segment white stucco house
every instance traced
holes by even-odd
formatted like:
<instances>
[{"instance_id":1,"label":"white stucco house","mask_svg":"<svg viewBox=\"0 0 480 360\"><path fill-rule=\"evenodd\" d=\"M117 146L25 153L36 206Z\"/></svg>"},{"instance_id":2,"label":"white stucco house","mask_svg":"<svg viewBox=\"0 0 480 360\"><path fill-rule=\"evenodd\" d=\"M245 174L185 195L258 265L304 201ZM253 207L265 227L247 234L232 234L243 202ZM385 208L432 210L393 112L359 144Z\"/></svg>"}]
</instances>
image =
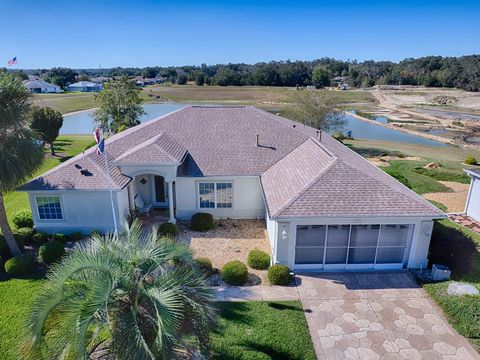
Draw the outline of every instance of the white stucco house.
<instances>
[{"instance_id":1,"label":"white stucco house","mask_svg":"<svg viewBox=\"0 0 480 360\"><path fill-rule=\"evenodd\" d=\"M465 214L475 220L480 222L480 169L466 169L465 172L471 177L471 181L467 197L465 209Z\"/></svg>"},{"instance_id":2,"label":"white stucco house","mask_svg":"<svg viewBox=\"0 0 480 360\"><path fill-rule=\"evenodd\" d=\"M445 218L445 214L378 168L327 134L287 119L250 107L187 106L181 109L113 136L106 141L106 146L114 196L115 213L118 218L124 218L140 198L155 207L168 209L169 221L188 219L197 212L207 212L218 218L238 218L265 219L274 262L286 264L296 270L392 269L425 267L434 219ZM21 190L28 192L36 228L41 232L112 231L113 219L103 156L90 149L22 186Z\"/></svg>"},{"instance_id":3,"label":"white stucco house","mask_svg":"<svg viewBox=\"0 0 480 360\"><path fill-rule=\"evenodd\" d=\"M62 91L61 90L60 86L52 84L42 80L36 79L32 80L27 80L23 81L24 86L33 93L59 93Z\"/></svg>"},{"instance_id":4,"label":"white stucco house","mask_svg":"<svg viewBox=\"0 0 480 360\"><path fill-rule=\"evenodd\" d=\"M68 85L67 90L71 92L97 92L102 90L104 86L100 83L93 82L89 81L80 81L75 83Z\"/></svg>"}]
</instances>

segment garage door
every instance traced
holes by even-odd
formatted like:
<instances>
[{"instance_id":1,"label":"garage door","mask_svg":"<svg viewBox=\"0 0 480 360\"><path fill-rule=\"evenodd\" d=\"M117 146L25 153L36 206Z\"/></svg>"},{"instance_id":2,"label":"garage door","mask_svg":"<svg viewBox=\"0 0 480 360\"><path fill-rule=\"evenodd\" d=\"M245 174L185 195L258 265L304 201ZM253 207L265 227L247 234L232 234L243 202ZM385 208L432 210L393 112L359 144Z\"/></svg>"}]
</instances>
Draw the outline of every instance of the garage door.
<instances>
[{"instance_id":1,"label":"garage door","mask_svg":"<svg viewBox=\"0 0 480 360\"><path fill-rule=\"evenodd\" d=\"M297 226L297 230L295 250L295 268L300 269L320 269L331 270L354 269L394 269L401 268L406 264L413 231L413 225L397 224L380 225L370 224L368 225L307 225Z\"/></svg>"}]
</instances>

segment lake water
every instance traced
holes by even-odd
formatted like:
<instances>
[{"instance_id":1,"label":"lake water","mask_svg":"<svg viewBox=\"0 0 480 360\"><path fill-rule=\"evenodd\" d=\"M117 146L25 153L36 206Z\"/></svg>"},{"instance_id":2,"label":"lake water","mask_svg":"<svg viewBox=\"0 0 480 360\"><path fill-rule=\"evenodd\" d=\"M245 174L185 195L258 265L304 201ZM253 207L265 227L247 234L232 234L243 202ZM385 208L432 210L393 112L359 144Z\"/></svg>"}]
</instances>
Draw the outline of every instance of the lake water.
<instances>
[{"instance_id":1,"label":"lake water","mask_svg":"<svg viewBox=\"0 0 480 360\"><path fill-rule=\"evenodd\" d=\"M342 116L345 121L342 131L345 133L351 131L353 138L359 139L378 140L408 143L415 144L420 144L430 146L447 146L445 144L428 139L409 134L382 126L378 126L357 119L346 114ZM59 133L64 135L71 134L91 134L94 128L92 114L92 110L90 110L64 116L64 123ZM145 104L144 107L146 114L141 117L141 122L148 121L186 106L182 104Z\"/></svg>"}]
</instances>

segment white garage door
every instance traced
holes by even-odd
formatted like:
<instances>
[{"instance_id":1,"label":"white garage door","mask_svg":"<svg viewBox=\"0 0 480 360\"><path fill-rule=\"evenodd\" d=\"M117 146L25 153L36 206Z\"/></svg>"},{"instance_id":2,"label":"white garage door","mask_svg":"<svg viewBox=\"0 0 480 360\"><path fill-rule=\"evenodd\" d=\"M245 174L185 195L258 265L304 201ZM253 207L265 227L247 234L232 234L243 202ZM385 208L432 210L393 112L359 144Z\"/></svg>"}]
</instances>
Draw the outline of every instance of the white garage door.
<instances>
[{"instance_id":1,"label":"white garage door","mask_svg":"<svg viewBox=\"0 0 480 360\"><path fill-rule=\"evenodd\" d=\"M320 269L331 270L354 269L396 269L401 268L406 264L413 231L413 225L396 224L386 225L307 225L297 226L295 253L295 269Z\"/></svg>"}]
</instances>

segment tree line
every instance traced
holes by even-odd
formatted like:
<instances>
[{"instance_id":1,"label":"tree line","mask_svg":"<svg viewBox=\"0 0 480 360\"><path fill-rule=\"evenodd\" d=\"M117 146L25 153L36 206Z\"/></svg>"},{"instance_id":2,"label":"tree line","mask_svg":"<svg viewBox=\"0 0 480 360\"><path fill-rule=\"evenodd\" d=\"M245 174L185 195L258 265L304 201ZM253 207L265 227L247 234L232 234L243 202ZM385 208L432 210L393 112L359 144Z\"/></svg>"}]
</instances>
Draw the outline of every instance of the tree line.
<instances>
[{"instance_id":1,"label":"tree line","mask_svg":"<svg viewBox=\"0 0 480 360\"><path fill-rule=\"evenodd\" d=\"M304 86L313 85L318 87L329 86L336 77L345 77L338 80L347 83L352 87L368 87L376 85L423 85L429 87L455 87L470 91L480 91L480 54L458 57L451 57L431 56L414 59L408 58L396 63L389 61L375 61L371 60L360 62L353 60L342 61L331 58L323 58L310 61L276 61L251 64L238 63L192 66L165 67L125 68L118 67L107 69L73 69L63 68L25 70L17 76L25 77L26 73L40 76L46 80L65 88L68 84L77 80L85 80L91 77L104 76L111 77L132 76L142 76L146 78L163 77L167 82L183 84L193 80L197 85L244 86L248 85L265 86Z\"/></svg>"}]
</instances>

